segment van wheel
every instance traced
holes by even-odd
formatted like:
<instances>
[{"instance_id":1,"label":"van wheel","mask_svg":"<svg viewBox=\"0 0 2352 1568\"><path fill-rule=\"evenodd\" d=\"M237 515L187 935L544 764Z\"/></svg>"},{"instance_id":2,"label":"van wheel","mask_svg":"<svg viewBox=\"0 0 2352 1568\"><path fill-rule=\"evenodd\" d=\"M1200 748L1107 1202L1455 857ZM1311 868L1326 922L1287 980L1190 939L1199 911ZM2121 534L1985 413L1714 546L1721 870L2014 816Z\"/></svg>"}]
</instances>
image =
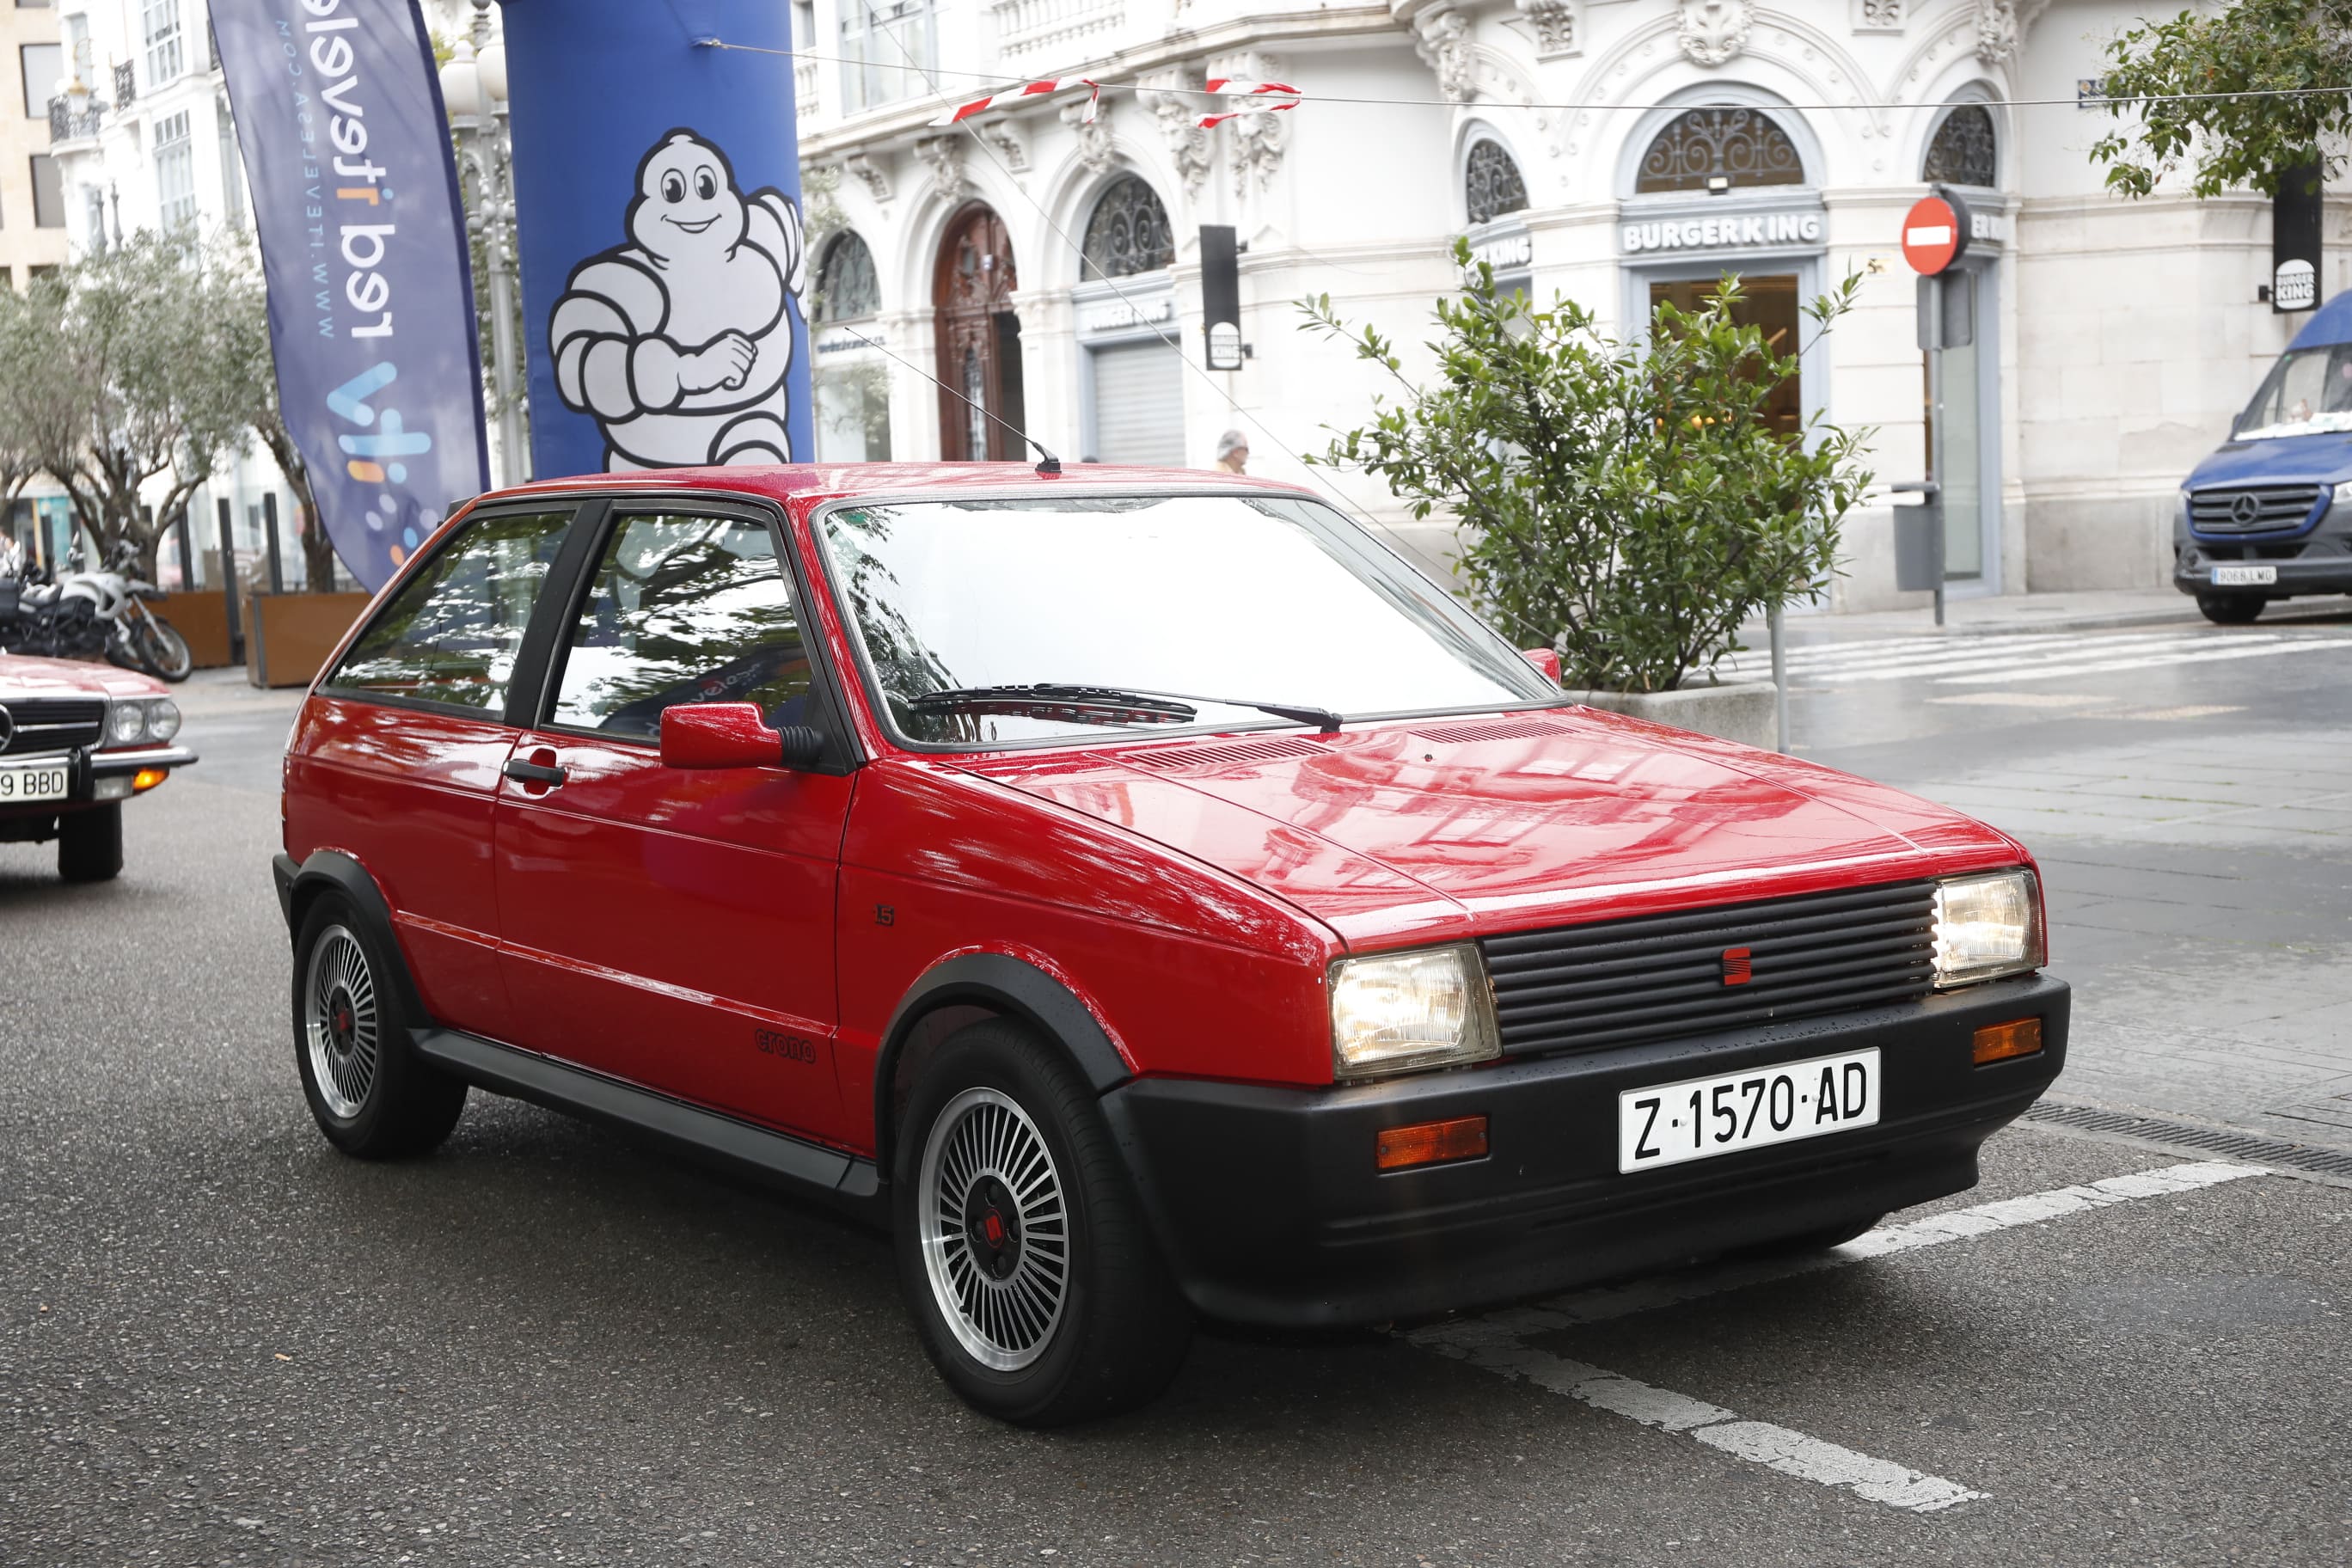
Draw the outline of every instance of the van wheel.
<instances>
[{"instance_id":1,"label":"van wheel","mask_svg":"<svg viewBox=\"0 0 2352 1568\"><path fill-rule=\"evenodd\" d=\"M990 1019L952 1036L915 1089L901 1125L893 1180L894 1241L903 1291L926 1351L948 1384L977 1410L1018 1426L1048 1426L1120 1412L1154 1399L1175 1375L1190 1345L1191 1315L1159 1251L1090 1089L1061 1056L1018 1026Z\"/></svg>"},{"instance_id":2,"label":"van wheel","mask_svg":"<svg viewBox=\"0 0 2352 1568\"><path fill-rule=\"evenodd\" d=\"M109 880L119 875L123 864L121 805L118 803L59 815L57 854L58 871L62 881L81 883Z\"/></svg>"},{"instance_id":3,"label":"van wheel","mask_svg":"<svg viewBox=\"0 0 2352 1568\"><path fill-rule=\"evenodd\" d=\"M2262 615L2267 602L2263 595L2242 594L2206 594L2196 595L2196 602L2200 613L2210 621L2218 625L2231 626L2252 624Z\"/></svg>"},{"instance_id":4,"label":"van wheel","mask_svg":"<svg viewBox=\"0 0 2352 1568\"><path fill-rule=\"evenodd\" d=\"M345 1152L362 1158L389 1158L425 1152L444 1142L462 1112L467 1085L421 1058L409 1043L409 1024L388 977L394 971L343 897L329 894L319 899L305 918L296 948L293 975L293 1027L299 1075L314 1118L329 1141Z\"/></svg>"}]
</instances>

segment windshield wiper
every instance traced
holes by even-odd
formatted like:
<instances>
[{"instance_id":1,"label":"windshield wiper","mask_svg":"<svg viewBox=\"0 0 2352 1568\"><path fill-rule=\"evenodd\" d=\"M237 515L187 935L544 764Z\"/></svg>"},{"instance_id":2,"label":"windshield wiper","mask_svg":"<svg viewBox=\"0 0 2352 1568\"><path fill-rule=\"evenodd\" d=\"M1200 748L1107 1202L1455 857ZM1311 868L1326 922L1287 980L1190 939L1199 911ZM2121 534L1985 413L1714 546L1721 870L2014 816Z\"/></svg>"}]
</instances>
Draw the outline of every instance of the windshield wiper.
<instances>
[{"instance_id":1,"label":"windshield wiper","mask_svg":"<svg viewBox=\"0 0 2352 1568\"><path fill-rule=\"evenodd\" d=\"M1139 689L1058 683L1031 683L952 689L922 694L908 700L909 708L968 708L984 704L1034 702L1097 710L1127 709L1179 721L1197 718L1196 702L1253 709L1334 733L1344 721L1340 714L1312 705L1268 702Z\"/></svg>"}]
</instances>

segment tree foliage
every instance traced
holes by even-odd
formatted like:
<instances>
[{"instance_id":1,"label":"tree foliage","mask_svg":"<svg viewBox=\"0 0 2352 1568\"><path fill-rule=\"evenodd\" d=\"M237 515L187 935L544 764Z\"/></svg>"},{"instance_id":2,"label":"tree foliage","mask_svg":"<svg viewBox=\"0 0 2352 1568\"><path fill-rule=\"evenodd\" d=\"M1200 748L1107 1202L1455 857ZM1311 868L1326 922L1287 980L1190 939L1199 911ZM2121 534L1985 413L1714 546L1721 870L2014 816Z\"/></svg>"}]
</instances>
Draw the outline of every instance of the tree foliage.
<instances>
[{"instance_id":1,"label":"tree foliage","mask_svg":"<svg viewBox=\"0 0 2352 1568\"><path fill-rule=\"evenodd\" d=\"M2108 187L2134 197L2149 195L2163 176L2193 159L2191 190L2200 198L2248 185L2273 195L2286 171L2320 167L2324 176L2341 169L2346 138L2352 132L2352 0L2241 0L2212 16L2183 11L2168 21L2144 22L2117 35L2105 46L2109 66L2102 84L2109 113L2121 123L2092 146L2093 160L2105 165ZM2179 94L2271 93L2332 88L2301 96L2184 99Z\"/></svg>"},{"instance_id":2,"label":"tree foliage","mask_svg":"<svg viewBox=\"0 0 2352 1568\"><path fill-rule=\"evenodd\" d=\"M1481 607L1559 649L1570 686L1636 691L1672 689L1736 649L1741 622L1817 592L1832 572L1841 523L1872 479L1858 453L1864 436L1815 421L1793 436L1773 428L1765 412L1773 390L1798 375L1799 357L1733 319L1742 293L1734 276L1697 311L1659 304L1646 340L1622 342L1600 332L1591 313L1563 298L1547 310L1495 288L1492 270L1455 242L1466 291L1437 302L1436 381L1424 388L1405 378L1394 345L1374 330L1348 328L1325 297L1304 301L1305 329L1335 336L1405 389L1398 399L1376 399L1373 424L1336 434L1318 463L1376 473L1422 518L1446 511L1460 528L1459 568ZM1856 279L1805 310L1822 330L1853 305Z\"/></svg>"}]
</instances>

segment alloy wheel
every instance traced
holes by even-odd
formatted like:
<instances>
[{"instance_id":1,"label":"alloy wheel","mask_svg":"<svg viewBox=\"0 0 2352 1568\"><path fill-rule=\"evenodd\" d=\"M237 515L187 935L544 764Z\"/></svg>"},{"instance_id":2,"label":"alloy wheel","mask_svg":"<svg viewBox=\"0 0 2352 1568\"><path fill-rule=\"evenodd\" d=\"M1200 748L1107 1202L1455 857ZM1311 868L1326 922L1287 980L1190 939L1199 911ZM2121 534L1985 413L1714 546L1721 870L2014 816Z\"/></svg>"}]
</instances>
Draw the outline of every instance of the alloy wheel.
<instances>
[{"instance_id":1,"label":"alloy wheel","mask_svg":"<svg viewBox=\"0 0 2352 1568\"><path fill-rule=\"evenodd\" d=\"M356 1117L366 1102L380 1066L380 1021L374 983L364 951L351 930L336 924L322 931L312 947L304 988L305 1040L313 1079L320 1097L332 1115L347 1121Z\"/></svg>"},{"instance_id":2,"label":"alloy wheel","mask_svg":"<svg viewBox=\"0 0 2352 1568\"><path fill-rule=\"evenodd\" d=\"M918 1200L922 1258L935 1303L966 1353L998 1373L1021 1371L1043 1355L1061 1318L1069 1289L1071 1243L1064 1184L1046 1142L1027 1113L1012 1099L993 1089L973 1088L954 1096L933 1121L922 1155Z\"/></svg>"}]
</instances>

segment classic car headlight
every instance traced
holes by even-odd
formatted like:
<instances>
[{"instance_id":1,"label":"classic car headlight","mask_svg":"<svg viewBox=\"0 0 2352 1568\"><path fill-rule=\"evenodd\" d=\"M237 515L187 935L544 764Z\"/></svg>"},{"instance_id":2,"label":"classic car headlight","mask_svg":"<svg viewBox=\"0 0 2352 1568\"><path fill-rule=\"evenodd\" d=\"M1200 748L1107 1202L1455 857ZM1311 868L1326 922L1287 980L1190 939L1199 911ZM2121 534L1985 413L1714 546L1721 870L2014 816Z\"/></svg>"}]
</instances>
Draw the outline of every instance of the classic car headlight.
<instances>
[{"instance_id":1,"label":"classic car headlight","mask_svg":"<svg viewBox=\"0 0 2352 1568\"><path fill-rule=\"evenodd\" d=\"M1476 948L1466 944L1342 961L1331 970L1330 994L1335 1077L1351 1079L1490 1059L1501 1054L1486 971Z\"/></svg>"},{"instance_id":2,"label":"classic car headlight","mask_svg":"<svg viewBox=\"0 0 2352 1568\"><path fill-rule=\"evenodd\" d=\"M181 714L174 702L168 698L119 699L110 705L104 744L119 748L146 742L159 743L170 741L181 729Z\"/></svg>"},{"instance_id":3,"label":"classic car headlight","mask_svg":"<svg viewBox=\"0 0 2352 1568\"><path fill-rule=\"evenodd\" d=\"M1933 946L1937 988L1944 989L2040 968L2046 957L2037 883L2032 871L2017 870L1945 880L1937 886Z\"/></svg>"},{"instance_id":4,"label":"classic car headlight","mask_svg":"<svg viewBox=\"0 0 2352 1568\"><path fill-rule=\"evenodd\" d=\"M2332 504L2344 504L2352 501L2352 481L2344 481L2334 485L2332 494Z\"/></svg>"}]
</instances>

